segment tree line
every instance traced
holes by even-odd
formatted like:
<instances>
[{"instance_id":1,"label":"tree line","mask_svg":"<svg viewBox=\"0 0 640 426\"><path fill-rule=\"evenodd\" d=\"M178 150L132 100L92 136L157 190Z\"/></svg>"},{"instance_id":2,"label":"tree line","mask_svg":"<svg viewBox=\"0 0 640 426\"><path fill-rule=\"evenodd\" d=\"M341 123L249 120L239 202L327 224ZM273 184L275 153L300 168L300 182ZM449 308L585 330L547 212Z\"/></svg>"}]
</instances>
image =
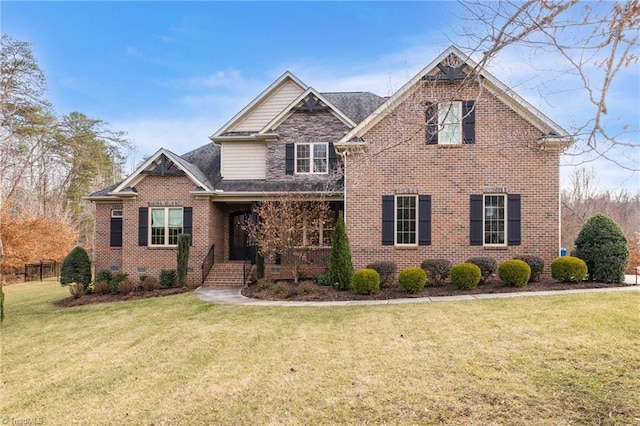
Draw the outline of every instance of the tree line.
<instances>
[{"instance_id":1,"label":"tree line","mask_svg":"<svg viewBox=\"0 0 640 426\"><path fill-rule=\"evenodd\" d=\"M59 115L46 97L47 81L32 51L30 43L17 40L3 33L1 41L0 68L0 262L4 271L22 267L24 263L48 259L61 260L75 244L91 247L94 223L92 212L87 202L81 198L85 195L121 180L123 167L130 144L124 132L111 129L107 123L78 112Z\"/></svg>"}]
</instances>

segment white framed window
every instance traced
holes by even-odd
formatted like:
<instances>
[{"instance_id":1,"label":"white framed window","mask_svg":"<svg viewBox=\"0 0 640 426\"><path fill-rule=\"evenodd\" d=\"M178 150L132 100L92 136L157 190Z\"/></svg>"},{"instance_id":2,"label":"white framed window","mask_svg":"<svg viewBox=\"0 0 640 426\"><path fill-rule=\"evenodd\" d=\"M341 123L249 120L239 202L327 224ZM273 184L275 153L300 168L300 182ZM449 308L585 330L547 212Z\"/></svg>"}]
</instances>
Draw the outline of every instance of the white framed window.
<instances>
[{"instance_id":1,"label":"white framed window","mask_svg":"<svg viewBox=\"0 0 640 426\"><path fill-rule=\"evenodd\" d=\"M306 246L321 247L329 247L332 245L332 241L334 229L333 212L331 211L326 211L321 217L315 218L304 218L303 220L301 237L302 239L302 245Z\"/></svg>"},{"instance_id":2,"label":"white framed window","mask_svg":"<svg viewBox=\"0 0 640 426\"><path fill-rule=\"evenodd\" d=\"M438 104L438 144L462 144L462 101L454 101L452 102L442 102Z\"/></svg>"},{"instance_id":3,"label":"white framed window","mask_svg":"<svg viewBox=\"0 0 640 426\"><path fill-rule=\"evenodd\" d=\"M114 218L122 218L123 216L123 210L121 209L112 209L111 212L111 217Z\"/></svg>"},{"instance_id":4,"label":"white framed window","mask_svg":"<svg viewBox=\"0 0 640 426\"><path fill-rule=\"evenodd\" d=\"M295 170L296 174L323 174L328 172L328 143L299 143L295 145Z\"/></svg>"},{"instance_id":5,"label":"white framed window","mask_svg":"<svg viewBox=\"0 0 640 426\"><path fill-rule=\"evenodd\" d=\"M418 214L417 195L397 195L395 198L395 245L400 246L414 246L418 245L417 236Z\"/></svg>"},{"instance_id":6,"label":"white framed window","mask_svg":"<svg viewBox=\"0 0 640 426\"><path fill-rule=\"evenodd\" d=\"M150 246L177 246L178 234L183 233L183 207L166 207L154 208L149 208L150 220Z\"/></svg>"},{"instance_id":7,"label":"white framed window","mask_svg":"<svg viewBox=\"0 0 640 426\"><path fill-rule=\"evenodd\" d=\"M507 241L506 231L507 227L507 198L506 194L484 194L483 199L483 224L484 246L507 246Z\"/></svg>"}]
</instances>

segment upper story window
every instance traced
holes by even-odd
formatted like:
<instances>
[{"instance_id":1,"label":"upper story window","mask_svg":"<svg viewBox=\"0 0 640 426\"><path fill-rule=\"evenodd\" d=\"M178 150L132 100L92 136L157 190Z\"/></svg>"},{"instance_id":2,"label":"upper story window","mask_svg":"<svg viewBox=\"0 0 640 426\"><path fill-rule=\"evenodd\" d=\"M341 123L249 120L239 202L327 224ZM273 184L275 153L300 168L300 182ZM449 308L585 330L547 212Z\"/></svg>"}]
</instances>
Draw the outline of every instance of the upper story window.
<instances>
[{"instance_id":1,"label":"upper story window","mask_svg":"<svg viewBox=\"0 0 640 426\"><path fill-rule=\"evenodd\" d=\"M149 208L151 223L150 229L151 235L150 242L150 246L173 246L177 245L178 235L183 232L183 208L176 208L163 207L159 208Z\"/></svg>"},{"instance_id":2,"label":"upper story window","mask_svg":"<svg viewBox=\"0 0 640 426\"><path fill-rule=\"evenodd\" d=\"M484 246L502 246L506 245L506 194L485 194L483 198L483 224Z\"/></svg>"},{"instance_id":3,"label":"upper story window","mask_svg":"<svg viewBox=\"0 0 640 426\"><path fill-rule=\"evenodd\" d=\"M426 106L426 144L432 144L447 145L470 144L475 143L475 101L447 101L445 102L433 103L429 102Z\"/></svg>"},{"instance_id":4,"label":"upper story window","mask_svg":"<svg viewBox=\"0 0 640 426\"><path fill-rule=\"evenodd\" d=\"M438 104L438 144L462 144L462 129L461 104L460 100L455 102L442 102Z\"/></svg>"},{"instance_id":5,"label":"upper story window","mask_svg":"<svg viewBox=\"0 0 640 426\"><path fill-rule=\"evenodd\" d=\"M328 172L328 143L299 143L295 145L295 174L323 174Z\"/></svg>"}]
</instances>

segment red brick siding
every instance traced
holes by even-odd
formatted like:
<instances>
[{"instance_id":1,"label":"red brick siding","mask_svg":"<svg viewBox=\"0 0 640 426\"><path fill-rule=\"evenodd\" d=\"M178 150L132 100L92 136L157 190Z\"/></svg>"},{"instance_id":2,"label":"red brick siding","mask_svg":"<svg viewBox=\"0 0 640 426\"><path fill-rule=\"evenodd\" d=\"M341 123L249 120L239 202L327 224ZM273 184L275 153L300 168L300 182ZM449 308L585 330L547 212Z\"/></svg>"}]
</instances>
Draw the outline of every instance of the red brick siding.
<instances>
[{"instance_id":1,"label":"red brick siding","mask_svg":"<svg viewBox=\"0 0 640 426\"><path fill-rule=\"evenodd\" d=\"M212 241L217 241L211 236L219 231L219 214L208 199L196 199L190 192L196 188L194 184L187 176L145 176L135 187L138 192L138 197L123 200L123 245L121 249L109 248L109 225L110 204L98 204L96 210L96 248L95 260L96 270L107 269L111 266L119 263L121 270L134 279L142 275L158 277L161 269L176 269L177 247L167 248L138 247L138 207L149 207L149 202L172 203L193 208L193 244L190 248L189 267L194 271L188 275L189 285L198 285L201 281L201 264L208 251Z\"/></svg>"},{"instance_id":2,"label":"red brick siding","mask_svg":"<svg viewBox=\"0 0 640 426\"><path fill-rule=\"evenodd\" d=\"M532 126L500 101L485 91L478 98L478 91L470 88L461 92L462 99L475 100L475 144L450 147L425 144L424 115L424 101L429 100L445 99L454 85L441 83L436 85L426 85L407 100L391 115L384 118L364 136L367 145L367 154L354 154L348 159L347 188L347 226L355 268L361 268L371 261L390 260L397 262L399 269L411 266L419 266L422 260L429 258L447 258L454 262L461 262L472 256L489 256L501 261L523 253L541 256L548 265L557 254L559 239L558 196L559 175L558 154L538 150L534 141L543 133ZM470 194L483 194L484 187L505 187L508 193L521 194L521 221L522 245L498 249L488 249L481 246L471 246L469 242ZM406 249L381 245L381 196L413 191L432 196L432 245Z\"/></svg>"}]
</instances>

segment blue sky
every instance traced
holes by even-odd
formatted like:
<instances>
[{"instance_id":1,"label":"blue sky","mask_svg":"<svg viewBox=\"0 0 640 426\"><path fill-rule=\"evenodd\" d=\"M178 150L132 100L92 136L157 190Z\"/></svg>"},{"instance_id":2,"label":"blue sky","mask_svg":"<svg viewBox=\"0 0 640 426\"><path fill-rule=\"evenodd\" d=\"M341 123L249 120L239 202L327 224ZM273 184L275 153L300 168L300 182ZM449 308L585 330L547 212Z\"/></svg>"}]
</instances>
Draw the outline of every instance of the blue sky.
<instances>
[{"instance_id":1,"label":"blue sky","mask_svg":"<svg viewBox=\"0 0 640 426\"><path fill-rule=\"evenodd\" d=\"M459 20L463 12L455 2L56 2L23 2L3 1L0 6L2 30L16 39L30 42L48 81L48 97L60 115L75 111L109 122L114 129L126 131L138 149L130 155L132 165L161 146L181 154L208 143L208 137L286 70L291 71L304 82L320 91L368 91L384 96L388 96L451 44L468 45L468 40L459 34L473 29L473 23ZM549 73L557 58L517 49L502 51L489 71L566 129L585 121L587 104L575 76ZM639 67L635 66L622 72L619 84L612 88L608 119L630 124L637 142L640 117ZM590 161L585 167L594 167L602 189L626 188L636 193L640 175L627 172L601 161ZM628 157L638 165L639 157L637 150L615 153L621 161L633 166ZM562 164L575 164L587 159L566 156ZM565 165L561 171L566 180L572 169Z\"/></svg>"}]
</instances>

